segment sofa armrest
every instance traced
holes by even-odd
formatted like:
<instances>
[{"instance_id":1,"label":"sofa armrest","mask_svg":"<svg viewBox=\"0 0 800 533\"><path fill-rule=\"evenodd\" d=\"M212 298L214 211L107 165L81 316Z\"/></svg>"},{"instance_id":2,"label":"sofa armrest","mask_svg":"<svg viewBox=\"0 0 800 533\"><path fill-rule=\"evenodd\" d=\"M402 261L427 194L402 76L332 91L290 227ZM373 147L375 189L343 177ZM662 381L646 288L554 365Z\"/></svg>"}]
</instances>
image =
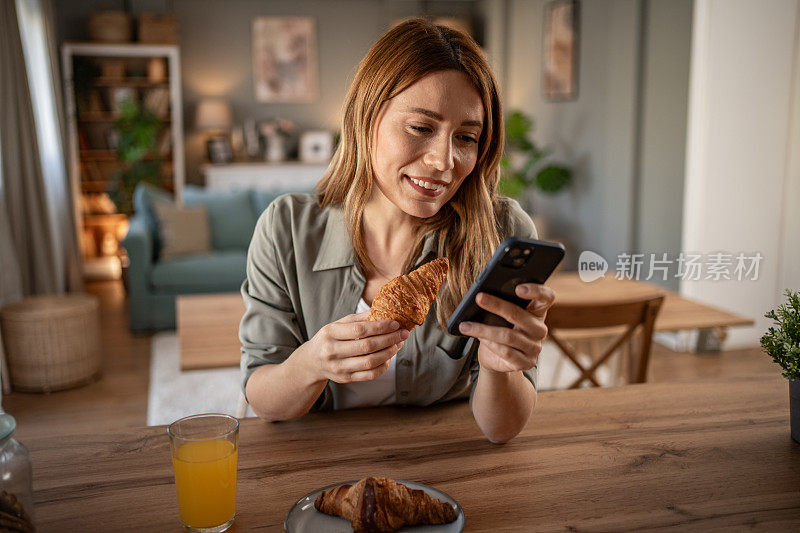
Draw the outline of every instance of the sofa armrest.
<instances>
[{"instance_id":1,"label":"sofa armrest","mask_svg":"<svg viewBox=\"0 0 800 533\"><path fill-rule=\"evenodd\" d=\"M130 219L129 225L129 229L121 244L125 249L129 258L128 275L128 279L129 287L138 290L146 291L153 260L153 239L149 232L146 221L143 216L135 216Z\"/></svg>"}]
</instances>

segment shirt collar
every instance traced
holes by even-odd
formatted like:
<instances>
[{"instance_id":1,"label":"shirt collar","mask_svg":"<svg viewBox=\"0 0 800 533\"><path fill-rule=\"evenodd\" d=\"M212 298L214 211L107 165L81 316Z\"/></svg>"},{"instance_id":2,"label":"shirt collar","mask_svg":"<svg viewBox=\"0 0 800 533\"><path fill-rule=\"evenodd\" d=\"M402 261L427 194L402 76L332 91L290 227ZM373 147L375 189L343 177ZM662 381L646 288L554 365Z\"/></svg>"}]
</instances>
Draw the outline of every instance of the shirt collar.
<instances>
[{"instance_id":1,"label":"shirt collar","mask_svg":"<svg viewBox=\"0 0 800 533\"><path fill-rule=\"evenodd\" d=\"M355 265L354 251L345 222L343 208L331 205L328 209L328 214L325 231L312 271L318 271Z\"/></svg>"},{"instance_id":2,"label":"shirt collar","mask_svg":"<svg viewBox=\"0 0 800 533\"><path fill-rule=\"evenodd\" d=\"M344 210L337 206L330 206L324 234L312 271L319 271L346 267L355 265L355 254L345 221ZM434 231L425 236L422 251L415 261L414 266L416 269L431 253L435 253L438 244Z\"/></svg>"}]
</instances>

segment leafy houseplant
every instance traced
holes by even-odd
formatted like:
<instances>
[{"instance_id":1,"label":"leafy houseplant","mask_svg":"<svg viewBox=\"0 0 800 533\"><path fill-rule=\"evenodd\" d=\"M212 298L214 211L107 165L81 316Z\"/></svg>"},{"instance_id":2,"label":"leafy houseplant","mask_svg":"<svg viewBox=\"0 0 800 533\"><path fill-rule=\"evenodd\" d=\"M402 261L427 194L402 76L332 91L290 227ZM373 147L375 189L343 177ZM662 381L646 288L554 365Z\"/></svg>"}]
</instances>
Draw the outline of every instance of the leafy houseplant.
<instances>
[{"instance_id":1,"label":"leafy houseplant","mask_svg":"<svg viewBox=\"0 0 800 533\"><path fill-rule=\"evenodd\" d=\"M162 121L152 111L132 100L125 100L120 105L120 113L113 127L118 136L116 154L122 166L113 174L108 193L120 213L131 214L133 210L132 202L133 192L139 182L146 182L160 186L160 173L162 161L152 153L163 125Z\"/></svg>"},{"instance_id":2,"label":"leafy houseplant","mask_svg":"<svg viewBox=\"0 0 800 533\"><path fill-rule=\"evenodd\" d=\"M539 148L529 137L533 129L533 120L520 111L513 111L507 117L505 123L506 149L501 161L501 180L499 186L499 192L503 195L518 199L529 186L533 186L548 194L558 193L568 185L572 176L572 171L566 167L553 164L545 165L543 160L551 153L547 150Z\"/></svg>"},{"instance_id":3,"label":"leafy houseplant","mask_svg":"<svg viewBox=\"0 0 800 533\"><path fill-rule=\"evenodd\" d=\"M761 346L783 370L782 375L790 381L790 411L792 439L800 443L800 293L787 289L786 294L789 300L783 305L779 306L777 310L772 310L766 313L765 317L773 320L776 327L770 327L761 339Z\"/></svg>"}]
</instances>

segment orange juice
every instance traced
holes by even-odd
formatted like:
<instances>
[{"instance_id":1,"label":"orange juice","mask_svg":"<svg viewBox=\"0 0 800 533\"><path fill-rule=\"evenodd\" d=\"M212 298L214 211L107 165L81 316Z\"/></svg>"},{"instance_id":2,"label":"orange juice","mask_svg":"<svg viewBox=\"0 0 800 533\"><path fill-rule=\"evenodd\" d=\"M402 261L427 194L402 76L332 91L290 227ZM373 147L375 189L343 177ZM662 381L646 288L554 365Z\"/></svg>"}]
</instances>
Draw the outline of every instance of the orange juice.
<instances>
[{"instance_id":1,"label":"orange juice","mask_svg":"<svg viewBox=\"0 0 800 533\"><path fill-rule=\"evenodd\" d=\"M182 444L173 453L173 462L177 494L181 521L186 525L195 528L206 528L220 525L232 519L235 513L237 466L238 451L233 443L227 440L217 439L202 441L193 441Z\"/></svg>"}]
</instances>

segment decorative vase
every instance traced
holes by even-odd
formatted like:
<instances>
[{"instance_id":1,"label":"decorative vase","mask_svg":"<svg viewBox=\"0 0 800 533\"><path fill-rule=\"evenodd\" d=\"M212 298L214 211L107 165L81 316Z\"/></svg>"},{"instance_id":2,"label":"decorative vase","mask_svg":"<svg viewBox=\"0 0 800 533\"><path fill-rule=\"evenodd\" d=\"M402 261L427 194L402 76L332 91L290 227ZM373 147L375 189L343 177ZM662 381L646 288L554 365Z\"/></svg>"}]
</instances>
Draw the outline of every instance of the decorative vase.
<instances>
[{"instance_id":1,"label":"decorative vase","mask_svg":"<svg viewBox=\"0 0 800 533\"><path fill-rule=\"evenodd\" d=\"M279 162L286 159L286 145L284 137L278 133L267 136L266 156L266 160L272 162Z\"/></svg>"},{"instance_id":2,"label":"decorative vase","mask_svg":"<svg viewBox=\"0 0 800 533\"><path fill-rule=\"evenodd\" d=\"M796 380L789 381L790 399L790 416L791 436L796 442L800 443L800 379Z\"/></svg>"}]
</instances>

